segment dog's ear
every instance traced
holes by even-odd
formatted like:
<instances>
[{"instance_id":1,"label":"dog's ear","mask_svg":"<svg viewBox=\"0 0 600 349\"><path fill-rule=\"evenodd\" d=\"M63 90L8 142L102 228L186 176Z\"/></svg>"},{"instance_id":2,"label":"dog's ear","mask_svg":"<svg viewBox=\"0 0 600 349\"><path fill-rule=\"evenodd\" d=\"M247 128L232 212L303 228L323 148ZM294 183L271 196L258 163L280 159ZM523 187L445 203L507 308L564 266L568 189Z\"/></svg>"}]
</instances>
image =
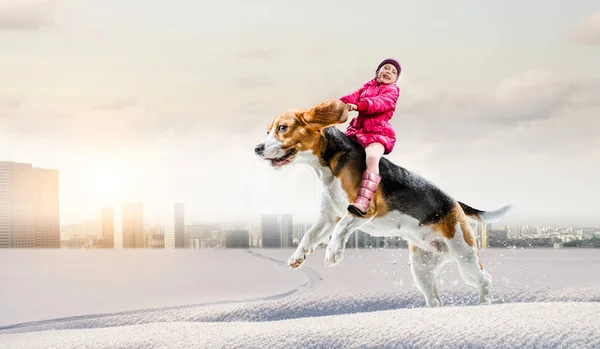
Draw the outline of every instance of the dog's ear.
<instances>
[{"instance_id":1,"label":"dog's ear","mask_svg":"<svg viewBox=\"0 0 600 349\"><path fill-rule=\"evenodd\" d=\"M345 103L337 99L333 99L322 102L309 110L296 111L296 116L300 121L300 122L319 129L346 122L348 117L348 109Z\"/></svg>"}]
</instances>

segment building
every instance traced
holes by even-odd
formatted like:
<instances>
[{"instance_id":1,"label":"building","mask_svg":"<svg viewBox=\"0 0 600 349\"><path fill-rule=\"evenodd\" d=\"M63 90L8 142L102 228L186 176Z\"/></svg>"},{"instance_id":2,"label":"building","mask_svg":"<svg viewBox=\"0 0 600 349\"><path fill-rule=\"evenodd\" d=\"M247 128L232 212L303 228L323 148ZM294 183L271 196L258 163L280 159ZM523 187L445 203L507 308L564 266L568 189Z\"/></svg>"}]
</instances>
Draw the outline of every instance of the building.
<instances>
[{"instance_id":1,"label":"building","mask_svg":"<svg viewBox=\"0 0 600 349\"><path fill-rule=\"evenodd\" d=\"M122 248L145 248L146 244L144 236L143 205L142 203L124 203L121 207L120 222L115 219L115 226L119 228L122 241Z\"/></svg>"},{"instance_id":2,"label":"building","mask_svg":"<svg viewBox=\"0 0 600 349\"><path fill-rule=\"evenodd\" d=\"M249 230L238 229L236 230L230 230L226 232L225 240L225 248L249 248L249 240L250 242L249 234Z\"/></svg>"},{"instance_id":3,"label":"building","mask_svg":"<svg viewBox=\"0 0 600 349\"><path fill-rule=\"evenodd\" d=\"M165 243L164 227L159 224L157 224L146 227L145 231L146 241L146 247L156 249L164 249Z\"/></svg>"},{"instance_id":4,"label":"building","mask_svg":"<svg viewBox=\"0 0 600 349\"><path fill-rule=\"evenodd\" d=\"M266 214L261 216L261 224L262 246L264 248L281 248L282 244L281 230L280 219L279 215Z\"/></svg>"},{"instance_id":5,"label":"building","mask_svg":"<svg viewBox=\"0 0 600 349\"><path fill-rule=\"evenodd\" d=\"M488 224L473 220L473 221L469 222L470 227L472 230L472 232L475 236L477 243L477 247L481 249L488 248L489 244L488 236L488 232L490 229L490 224Z\"/></svg>"},{"instance_id":6,"label":"building","mask_svg":"<svg viewBox=\"0 0 600 349\"><path fill-rule=\"evenodd\" d=\"M114 248L114 208L110 206L107 206L102 209L101 214L101 236L98 243L99 247L104 248Z\"/></svg>"},{"instance_id":7,"label":"building","mask_svg":"<svg viewBox=\"0 0 600 349\"><path fill-rule=\"evenodd\" d=\"M289 214L282 214L281 217L281 224L282 244L281 248L289 248L293 247L293 233L294 229L293 220L293 215Z\"/></svg>"},{"instance_id":8,"label":"building","mask_svg":"<svg viewBox=\"0 0 600 349\"><path fill-rule=\"evenodd\" d=\"M0 162L0 248L60 248L59 190L58 170L37 168L28 163L8 162Z\"/></svg>"},{"instance_id":9,"label":"building","mask_svg":"<svg viewBox=\"0 0 600 349\"><path fill-rule=\"evenodd\" d=\"M59 206L59 186L58 171L52 169L32 168L35 202L34 212L35 230L35 239L34 248L60 248L60 229Z\"/></svg>"},{"instance_id":10,"label":"building","mask_svg":"<svg viewBox=\"0 0 600 349\"><path fill-rule=\"evenodd\" d=\"M287 214L280 215L274 214L266 214L261 216L261 222L262 248L290 248L294 246L294 232L293 215Z\"/></svg>"},{"instance_id":11,"label":"building","mask_svg":"<svg viewBox=\"0 0 600 349\"><path fill-rule=\"evenodd\" d=\"M164 248L186 248L186 237L185 214L185 208L184 204L180 203L174 203L174 209L173 214L169 216L165 225L164 232Z\"/></svg>"},{"instance_id":12,"label":"building","mask_svg":"<svg viewBox=\"0 0 600 349\"><path fill-rule=\"evenodd\" d=\"M174 228L175 244L175 248L185 248L185 207L183 203L175 203L174 211Z\"/></svg>"},{"instance_id":13,"label":"building","mask_svg":"<svg viewBox=\"0 0 600 349\"><path fill-rule=\"evenodd\" d=\"M186 225L186 234L188 241L188 248L196 248L195 245L197 243L199 248L211 248L215 247L219 244L218 239L218 235L217 233L220 229L220 225L216 224L203 224L195 223L197 224Z\"/></svg>"}]
</instances>

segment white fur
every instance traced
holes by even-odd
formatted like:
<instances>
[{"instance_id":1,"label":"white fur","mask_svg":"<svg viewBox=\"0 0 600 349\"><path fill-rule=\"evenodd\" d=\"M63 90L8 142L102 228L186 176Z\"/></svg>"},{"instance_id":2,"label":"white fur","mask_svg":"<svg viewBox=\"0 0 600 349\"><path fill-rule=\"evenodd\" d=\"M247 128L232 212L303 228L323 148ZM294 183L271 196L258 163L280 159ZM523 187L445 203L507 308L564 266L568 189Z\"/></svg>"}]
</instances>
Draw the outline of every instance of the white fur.
<instances>
[{"instance_id":1,"label":"white fur","mask_svg":"<svg viewBox=\"0 0 600 349\"><path fill-rule=\"evenodd\" d=\"M447 263L453 261L457 263L460 275L467 284L479 289L479 304L489 304L492 279L488 273L480 268L476 249L466 243L459 224L455 229L455 236L451 239L443 238L439 232L433 231L430 227L420 225L418 220L411 216L392 211L382 217L372 218L363 218L349 214L347 210L349 199L338 178L334 176L329 168L322 166L311 151L297 153L293 162L307 165L312 171L317 179L316 194L318 213L315 222L304 235L297 248L288 261L289 267L300 268L309 253L314 253L317 246L326 241L331 236L325 251L325 264L329 267L337 265L342 261L345 244L352 233L359 228L372 236L401 237L417 248L415 252L410 248L411 270L416 287L423 293L428 307L435 307L444 305L436 289L436 281L440 270ZM265 140L264 157L282 156L281 145L271 133ZM506 213L502 208L497 213ZM464 233L473 234L469 231Z\"/></svg>"},{"instance_id":2,"label":"white fur","mask_svg":"<svg viewBox=\"0 0 600 349\"><path fill-rule=\"evenodd\" d=\"M275 127L262 142L265 147L263 154L264 158L277 158L281 157L286 153L282 149L282 144L275 136Z\"/></svg>"}]
</instances>

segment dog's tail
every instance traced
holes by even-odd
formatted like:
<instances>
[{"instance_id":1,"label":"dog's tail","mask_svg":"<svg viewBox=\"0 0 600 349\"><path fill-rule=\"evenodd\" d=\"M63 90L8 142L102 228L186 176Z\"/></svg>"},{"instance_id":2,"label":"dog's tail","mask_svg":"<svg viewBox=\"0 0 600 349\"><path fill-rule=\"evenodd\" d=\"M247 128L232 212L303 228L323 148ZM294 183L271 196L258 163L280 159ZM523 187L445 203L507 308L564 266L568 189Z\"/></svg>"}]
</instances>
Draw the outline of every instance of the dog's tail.
<instances>
[{"instance_id":1,"label":"dog's tail","mask_svg":"<svg viewBox=\"0 0 600 349\"><path fill-rule=\"evenodd\" d=\"M491 211L484 211L476 209L465 204L459 201L459 204L465 213L466 215L483 223L492 223L496 222L500 220L509 214L515 207L514 205L507 205L495 210Z\"/></svg>"}]
</instances>

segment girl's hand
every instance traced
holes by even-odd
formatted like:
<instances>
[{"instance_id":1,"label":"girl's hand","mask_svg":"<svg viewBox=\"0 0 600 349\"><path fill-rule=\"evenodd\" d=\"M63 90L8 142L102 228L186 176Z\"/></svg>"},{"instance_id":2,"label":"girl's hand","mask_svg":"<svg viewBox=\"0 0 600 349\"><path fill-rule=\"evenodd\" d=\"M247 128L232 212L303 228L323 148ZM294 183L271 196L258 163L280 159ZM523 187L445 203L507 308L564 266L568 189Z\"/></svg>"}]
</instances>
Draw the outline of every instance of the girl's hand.
<instances>
[{"instance_id":1,"label":"girl's hand","mask_svg":"<svg viewBox=\"0 0 600 349\"><path fill-rule=\"evenodd\" d=\"M351 103L347 104L347 106L350 112L351 111L356 111L357 109L357 105L355 104L349 104Z\"/></svg>"}]
</instances>

